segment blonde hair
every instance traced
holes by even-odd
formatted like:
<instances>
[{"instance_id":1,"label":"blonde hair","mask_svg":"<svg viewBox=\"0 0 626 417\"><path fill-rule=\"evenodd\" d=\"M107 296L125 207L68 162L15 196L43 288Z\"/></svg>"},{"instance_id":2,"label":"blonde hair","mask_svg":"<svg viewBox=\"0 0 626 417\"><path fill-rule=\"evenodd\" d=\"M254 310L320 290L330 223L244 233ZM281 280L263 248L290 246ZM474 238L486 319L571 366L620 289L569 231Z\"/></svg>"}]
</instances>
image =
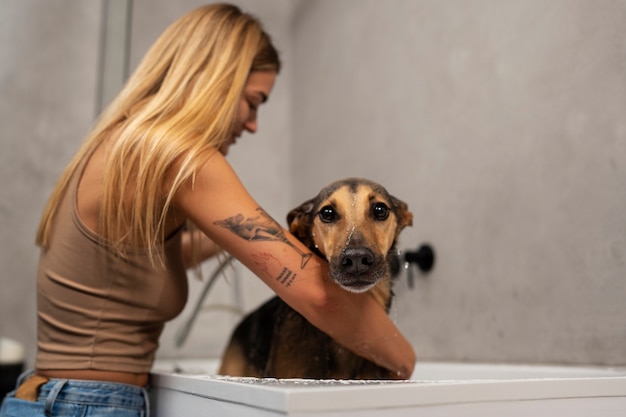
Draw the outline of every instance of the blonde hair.
<instances>
[{"instance_id":1,"label":"blonde hair","mask_svg":"<svg viewBox=\"0 0 626 417\"><path fill-rule=\"evenodd\" d=\"M109 138L101 198L99 232L111 247L122 255L128 242L146 247L151 255L161 256L164 237L164 222L174 195L183 184L192 181L196 171L220 146L231 135L240 96L251 71L280 71L280 62L277 51L258 20L235 6L226 4L214 4L195 9L172 23L155 42L119 94L102 114L84 143L60 177L45 207L36 236L36 243L44 248L48 244L53 219L60 201L77 169L104 140Z\"/></svg>"}]
</instances>

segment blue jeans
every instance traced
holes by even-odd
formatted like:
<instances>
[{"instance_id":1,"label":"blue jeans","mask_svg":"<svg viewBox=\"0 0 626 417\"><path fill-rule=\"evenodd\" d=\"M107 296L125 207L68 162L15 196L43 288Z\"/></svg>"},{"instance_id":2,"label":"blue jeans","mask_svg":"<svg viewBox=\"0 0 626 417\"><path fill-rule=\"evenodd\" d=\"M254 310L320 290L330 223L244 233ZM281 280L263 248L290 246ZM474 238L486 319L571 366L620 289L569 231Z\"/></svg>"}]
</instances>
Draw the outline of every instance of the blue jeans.
<instances>
[{"instance_id":1,"label":"blue jeans","mask_svg":"<svg viewBox=\"0 0 626 417\"><path fill-rule=\"evenodd\" d=\"M60 379L51 379L40 387L37 401L31 401L15 398L15 391L7 394L0 409L0 417L41 417L45 416L90 417L149 417L148 395L146 389L131 385L110 382ZM26 377L31 375L24 374L18 381L18 386Z\"/></svg>"}]
</instances>

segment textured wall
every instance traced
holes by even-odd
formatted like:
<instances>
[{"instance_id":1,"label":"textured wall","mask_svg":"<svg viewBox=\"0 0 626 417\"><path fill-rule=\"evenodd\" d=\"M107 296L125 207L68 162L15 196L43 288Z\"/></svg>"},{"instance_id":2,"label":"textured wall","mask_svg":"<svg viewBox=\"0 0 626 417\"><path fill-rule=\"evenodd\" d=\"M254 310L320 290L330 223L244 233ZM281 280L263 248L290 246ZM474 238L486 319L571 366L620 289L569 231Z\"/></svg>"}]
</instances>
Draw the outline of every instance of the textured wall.
<instances>
[{"instance_id":1,"label":"textured wall","mask_svg":"<svg viewBox=\"0 0 626 417\"><path fill-rule=\"evenodd\" d=\"M287 63L269 103L261 111L260 132L233 149L231 160L255 198L277 219L333 179L356 174L385 183L392 193L408 202L415 215L415 226L402 235L400 248L411 249L428 240L440 255L434 272L409 291L404 279L398 286L394 316L423 359L612 364L626 364L626 121L626 2L605 0L508 1L328 0L251 0L237 2L263 19ZM37 251L32 242L40 211L60 171L74 153L95 116L102 7L101 2L6 0L0 2L0 179L1 268L0 335L25 342L32 356L35 330L34 291ZM227 310L234 305L232 272L218 283L184 349L174 348L174 333L189 314L189 308L166 328L160 356L218 354L237 316ZM135 0L132 19L131 67L168 22L201 2ZM243 307L248 309L270 294L260 282L241 270ZM202 284L192 279L191 307ZM204 268L205 277L215 265Z\"/></svg>"},{"instance_id":2,"label":"textured wall","mask_svg":"<svg viewBox=\"0 0 626 417\"><path fill-rule=\"evenodd\" d=\"M366 176L386 184L392 193L408 202L415 215L415 226L401 237L402 249L413 249L424 240L432 243L440 256L434 272L409 291L405 281L399 285L395 316L423 359L616 364L626 364L626 37L626 1L507 1L321 0L306 2L294 24L296 70L293 193L297 201L338 176Z\"/></svg>"},{"instance_id":3,"label":"textured wall","mask_svg":"<svg viewBox=\"0 0 626 417\"><path fill-rule=\"evenodd\" d=\"M35 280L38 251L34 244L35 232L43 206L58 176L81 142L94 117L96 104L101 3L60 0L52 2L33 0L3 0L0 5L0 140L2 147L0 154L0 224L2 229L0 235L0 337L9 337L26 345L28 360L34 355L35 333Z\"/></svg>"}]
</instances>

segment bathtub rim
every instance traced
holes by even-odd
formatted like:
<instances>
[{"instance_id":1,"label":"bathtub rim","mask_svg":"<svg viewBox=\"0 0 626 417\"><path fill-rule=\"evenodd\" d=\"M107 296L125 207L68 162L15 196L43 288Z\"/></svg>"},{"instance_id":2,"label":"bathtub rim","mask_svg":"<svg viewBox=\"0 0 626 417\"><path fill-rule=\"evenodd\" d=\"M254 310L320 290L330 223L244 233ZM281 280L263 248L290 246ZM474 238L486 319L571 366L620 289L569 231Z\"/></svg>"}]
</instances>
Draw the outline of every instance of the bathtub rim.
<instances>
[{"instance_id":1,"label":"bathtub rim","mask_svg":"<svg viewBox=\"0 0 626 417\"><path fill-rule=\"evenodd\" d=\"M626 402L626 377L552 378L523 379L511 380L419 381L385 382L366 384L328 384L316 381L315 385L283 385L259 384L223 377L196 375L162 374L153 374L151 385L159 389L170 390L216 401L234 404L286 414L295 413L402 408L406 409L427 406L523 401L565 400L587 398L607 398L618 397Z\"/></svg>"},{"instance_id":2,"label":"bathtub rim","mask_svg":"<svg viewBox=\"0 0 626 417\"><path fill-rule=\"evenodd\" d=\"M282 414L396 408L402 409L429 406L494 402L560 400L588 398L608 398L617 397L626 403L626 370L602 367L559 366L499 364L480 364L484 366L535 369L539 367L554 370L583 370L591 372L587 376L518 378L510 379L457 379L360 382L356 381L313 381L306 385L307 380L277 380L267 379L262 382L254 378L236 378L202 374L179 374L157 370L152 374L151 385L159 390L168 390L222 402L271 411ZM466 366L479 364L462 364L447 362L429 362L421 364Z\"/></svg>"},{"instance_id":3,"label":"bathtub rim","mask_svg":"<svg viewBox=\"0 0 626 417\"><path fill-rule=\"evenodd\" d=\"M553 379L573 378L616 377L626 376L626 366L609 366L566 364L531 364L527 363L479 362L433 361L418 361L413 374L409 380L428 381L505 380L536 379L555 378ZM216 358L158 358L153 367L153 372L166 374L173 373L180 373L188 375L216 375L220 360ZM460 378L456 375L463 375L470 376ZM181 372L174 372L178 368ZM443 379L441 375L448 375ZM436 375L430 377L426 375Z\"/></svg>"}]
</instances>

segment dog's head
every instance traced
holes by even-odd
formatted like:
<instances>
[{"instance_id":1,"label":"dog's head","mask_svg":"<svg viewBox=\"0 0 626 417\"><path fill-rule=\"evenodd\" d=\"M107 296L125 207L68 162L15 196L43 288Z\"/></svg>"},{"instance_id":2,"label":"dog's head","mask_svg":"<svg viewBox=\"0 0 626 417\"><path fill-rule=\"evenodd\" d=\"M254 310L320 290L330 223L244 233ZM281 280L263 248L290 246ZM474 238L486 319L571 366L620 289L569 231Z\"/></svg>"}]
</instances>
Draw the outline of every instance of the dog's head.
<instances>
[{"instance_id":1,"label":"dog's head","mask_svg":"<svg viewBox=\"0 0 626 417\"><path fill-rule=\"evenodd\" d=\"M328 260L330 268L330 275L340 285L351 292L363 292L369 290L381 279L390 275L390 264L395 260L394 245L403 227L411 226L413 216L406 203L392 196L379 184L362 178L349 178L334 182L322 189L318 195L290 211L287 220L291 233L311 249L317 252Z\"/></svg>"}]
</instances>

